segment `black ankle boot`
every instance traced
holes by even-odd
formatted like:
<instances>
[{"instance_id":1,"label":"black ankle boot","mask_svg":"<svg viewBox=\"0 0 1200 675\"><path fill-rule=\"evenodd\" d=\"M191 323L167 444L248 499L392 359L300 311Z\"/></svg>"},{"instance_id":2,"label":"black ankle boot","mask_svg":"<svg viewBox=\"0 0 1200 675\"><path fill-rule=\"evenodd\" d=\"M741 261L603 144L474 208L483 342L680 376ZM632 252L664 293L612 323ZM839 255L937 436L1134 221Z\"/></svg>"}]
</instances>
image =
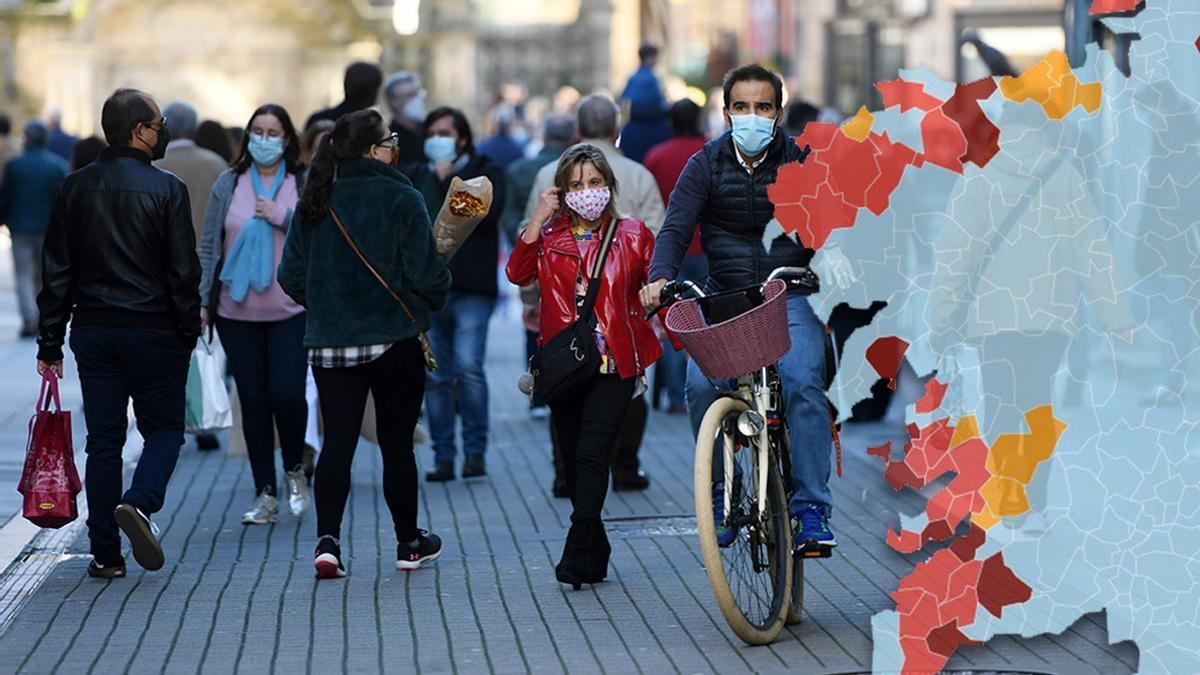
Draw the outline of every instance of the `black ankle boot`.
<instances>
[{"instance_id":1,"label":"black ankle boot","mask_svg":"<svg viewBox=\"0 0 1200 675\"><path fill-rule=\"evenodd\" d=\"M587 539L590 548L588 578L588 583L598 583L606 579L612 549L602 522L598 520L590 524L587 534Z\"/></svg>"},{"instance_id":2,"label":"black ankle boot","mask_svg":"<svg viewBox=\"0 0 1200 675\"><path fill-rule=\"evenodd\" d=\"M587 541L587 527L578 523L573 523L568 532L561 559L555 569L557 580L562 583L571 585L575 590L580 590L583 583L594 583L589 580L589 547Z\"/></svg>"}]
</instances>

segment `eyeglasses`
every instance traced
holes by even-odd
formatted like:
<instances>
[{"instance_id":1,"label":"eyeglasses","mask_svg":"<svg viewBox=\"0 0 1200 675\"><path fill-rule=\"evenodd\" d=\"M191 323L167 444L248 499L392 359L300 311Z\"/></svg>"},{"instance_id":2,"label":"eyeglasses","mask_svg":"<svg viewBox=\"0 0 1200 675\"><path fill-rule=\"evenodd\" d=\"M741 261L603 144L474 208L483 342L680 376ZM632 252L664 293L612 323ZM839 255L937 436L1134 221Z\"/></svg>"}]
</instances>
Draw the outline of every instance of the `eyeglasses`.
<instances>
[{"instance_id":1,"label":"eyeglasses","mask_svg":"<svg viewBox=\"0 0 1200 675\"><path fill-rule=\"evenodd\" d=\"M392 148L393 149L398 146L400 138L398 132L392 132L387 136L380 140L375 145L382 147Z\"/></svg>"}]
</instances>

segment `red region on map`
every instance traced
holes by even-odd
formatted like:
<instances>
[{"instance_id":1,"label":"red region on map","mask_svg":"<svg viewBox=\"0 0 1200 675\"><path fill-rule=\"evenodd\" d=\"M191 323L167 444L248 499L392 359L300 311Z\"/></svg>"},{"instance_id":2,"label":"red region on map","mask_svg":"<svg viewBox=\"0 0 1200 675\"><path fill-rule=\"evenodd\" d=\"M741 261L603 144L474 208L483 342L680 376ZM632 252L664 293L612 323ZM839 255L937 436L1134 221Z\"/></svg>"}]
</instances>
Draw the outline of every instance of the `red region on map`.
<instances>
[{"instance_id":1,"label":"red region on map","mask_svg":"<svg viewBox=\"0 0 1200 675\"><path fill-rule=\"evenodd\" d=\"M867 349L865 355L867 360L877 372L881 378L889 380L889 386L894 390L896 379L903 357L909 346L908 342L896 336L887 336L875 340Z\"/></svg>"},{"instance_id":2,"label":"red region on map","mask_svg":"<svg viewBox=\"0 0 1200 675\"><path fill-rule=\"evenodd\" d=\"M1091 15L1096 15L1129 12L1135 11L1143 0L1093 0L1089 13Z\"/></svg>"}]
</instances>

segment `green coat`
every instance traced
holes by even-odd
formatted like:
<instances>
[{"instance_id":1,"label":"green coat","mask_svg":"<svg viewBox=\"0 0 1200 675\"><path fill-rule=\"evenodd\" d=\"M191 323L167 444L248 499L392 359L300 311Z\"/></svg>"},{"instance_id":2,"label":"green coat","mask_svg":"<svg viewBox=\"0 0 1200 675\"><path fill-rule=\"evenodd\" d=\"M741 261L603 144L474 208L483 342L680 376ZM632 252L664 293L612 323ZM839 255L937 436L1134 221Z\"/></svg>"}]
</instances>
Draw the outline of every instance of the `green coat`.
<instances>
[{"instance_id":1,"label":"green coat","mask_svg":"<svg viewBox=\"0 0 1200 675\"><path fill-rule=\"evenodd\" d=\"M416 322L410 321L400 306L357 257L327 212L316 224L301 221L299 213L288 233L278 270L278 281L285 292L308 310L304 346L314 348L386 344L414 337L430 327L429 312L443 308L451 282L451 274L436 249L424 198L400 172L373 159L358 159L339 165L330 204L363 254L407 305Z\"/></svg>"}]
</instances>

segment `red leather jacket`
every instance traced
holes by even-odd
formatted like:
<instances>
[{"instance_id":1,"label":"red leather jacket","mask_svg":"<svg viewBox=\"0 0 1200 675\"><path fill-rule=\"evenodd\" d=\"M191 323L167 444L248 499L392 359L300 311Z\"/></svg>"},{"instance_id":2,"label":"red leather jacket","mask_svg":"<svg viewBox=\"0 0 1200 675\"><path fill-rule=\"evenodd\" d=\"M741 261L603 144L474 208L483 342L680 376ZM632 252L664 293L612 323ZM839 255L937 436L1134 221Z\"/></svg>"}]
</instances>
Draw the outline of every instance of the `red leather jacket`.
<instances>
[{"instance_id":1,"label":"red leather jacket","mask_svg":"<svg viewBox=\"0 0 1200 675\"><path fill-rule=\"evenodd\" d=\"M595 311L599 328L612 353L620 378L627 379L647 369L663 353L660 344L641 310L639 292L646 282L654 247L654 237L642 221L622 218L617 224L618 229L601 276ZM540 346L576 320L575 289L581 263L579 249L571 232L568 215L560 214L542 229L539 240L529 244L519 238L505 269L509 280L523 287L537 281L540 286L540 334L538 339ZM593 270L600 246L588 246L583 268L585 277Z\"/></svg>"}]
</instances>

